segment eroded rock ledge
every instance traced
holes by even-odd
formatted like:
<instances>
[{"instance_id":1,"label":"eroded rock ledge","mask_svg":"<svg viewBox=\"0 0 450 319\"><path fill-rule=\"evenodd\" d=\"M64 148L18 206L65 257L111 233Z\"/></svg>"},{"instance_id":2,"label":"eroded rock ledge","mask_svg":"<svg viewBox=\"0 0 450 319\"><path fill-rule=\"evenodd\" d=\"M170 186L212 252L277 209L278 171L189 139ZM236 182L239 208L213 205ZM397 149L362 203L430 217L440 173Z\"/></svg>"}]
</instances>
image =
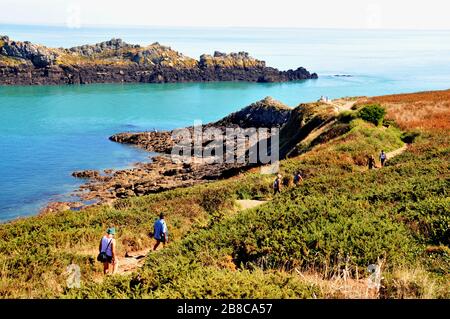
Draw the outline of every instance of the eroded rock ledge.
<instances>
[{"instance_id":1,"label":"eroded rock ledge","mask_svg":"<svg viewBox=\"0 0 450 319\"><path fill-rule=\"evenodd\" d=\"M50 48L28 42L14 41L5 36L0 36L0 84L7 85L71 84L139 82L148 83L183 82L224 81L279 82L318 78L316 73L311 73L304 68L300 67L295 70L281 71L271 67L267 67L264 61L257 60L245 52L227 54L216 51L213 55L204 54L197 60L186 56L156 42L148 46L133 45L125 42L120 39L113 39L93 45L85 45L67 49L63 48Z\"/></svg>"}]
</instances>

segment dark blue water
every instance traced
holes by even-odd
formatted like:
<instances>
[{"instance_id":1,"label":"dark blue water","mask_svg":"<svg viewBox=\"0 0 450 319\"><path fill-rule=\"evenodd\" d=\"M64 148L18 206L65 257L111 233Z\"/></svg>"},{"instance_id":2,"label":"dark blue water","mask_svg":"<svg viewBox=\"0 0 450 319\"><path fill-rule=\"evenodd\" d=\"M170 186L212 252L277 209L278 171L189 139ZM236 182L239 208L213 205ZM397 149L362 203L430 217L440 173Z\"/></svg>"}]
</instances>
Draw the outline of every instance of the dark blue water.
<instances>
[{"instance_id":1,"label":"dark blue water","mask_svg":"<svg viewBox=\"0 0 450 319\"><path fill-rule=\"evenodd\" d=\"M73 170L116 168L129 166L138 161L146 160L149 154L132 147L110 142L107 137L117 132L153 129L168 129L190 125L197 119L207 122L220 118L266 96L271 96L291 106L303 102L317 100L322 94L333 98L345 96L386 94L450 88L450 32L438 31L417 32L409 31L366 31L270 29L86 29L10 26L0 25L0 34L8 34L11 38L36 42L52 46L70 46L101 41L116 36L130 42L143 44L158 41L193 57L216 50L229 51L247 51L271 65L284 69L302 66L319 73L320 79L298 82L277 84L237 83L148 84L26 87L0 87L0 221L36 213L48 200L68 200L67 194L81 183L69 175ZM333 74L352 74L353 77L334 77Z\"/></svg>"}]
</instances>

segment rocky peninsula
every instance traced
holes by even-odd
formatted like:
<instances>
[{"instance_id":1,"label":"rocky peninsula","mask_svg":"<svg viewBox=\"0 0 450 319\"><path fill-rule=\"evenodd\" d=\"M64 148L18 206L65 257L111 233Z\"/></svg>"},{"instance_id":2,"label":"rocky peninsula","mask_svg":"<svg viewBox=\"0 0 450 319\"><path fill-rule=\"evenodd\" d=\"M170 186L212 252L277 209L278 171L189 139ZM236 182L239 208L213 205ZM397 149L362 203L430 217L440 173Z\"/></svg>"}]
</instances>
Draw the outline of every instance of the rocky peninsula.
<instances>
[{"instance_id":1,"label":"rocky peninsula","mask_svg":"<svg viewBox=\"0 0 450 319\"><path fill-rule=\"evenodd\" d=\"M191 162L174 162L170 155L175 142L172 137L175 130L169 131L153 132L119 133L110 137L111 141L126 144L131 144L151 152L156 152L160 154L154 157L148 163L135 163L134 167L128 169L99 171L91 170L73 172L71 176L87 180L75 194L84 202L93 202L97 204L111 203L118 199L146 195L180 187L185 187L214 180L226 178L237 175L261 164L250 164L248 160L249 151L254 144L250 142L245 143L246 161L242 163L210 162L211 158L215 156L214 151L212 157L196 157L192 154ZM224 133L227 128L270 128L275 127L282 128L289 120L293 109L269 97L262 100L252 104L215 122L209 123L203 126L203 133L207 128L212 128ZM59 203L52 203L43 209L43 213L69 208L77 209L81 206L80 202L71 203L61 202ZM204 137L202 147L203 154L209 148L214 139ZM193 133L194 127L188 127L184 128ZM225 138L222 142L224 149L227 142Z\"/></svg>"},{"instance_id":2,"label":"rocky peninsula","mask_svg":"<svg viewBox=\"0 0 450 319\"><path fill-rule=\"evenodd\" d=\"M157 42L147 46L129 44L120 39L113 39L92 45L85 45L69 48L51 48L25 41L13 41L7 36L0 36L0 85L41 85L64 84L115 83L160 83L183 82L224 81L279 82L312 79L318 78L317 73L311 73L301 66L295 70L281 71L275 68L266 66L265 62L255 59L245 52L225 54L217 51L212 55L205 54L200 56L198 60L184 55L172 49Z\"/></svg>"}]
</instances>

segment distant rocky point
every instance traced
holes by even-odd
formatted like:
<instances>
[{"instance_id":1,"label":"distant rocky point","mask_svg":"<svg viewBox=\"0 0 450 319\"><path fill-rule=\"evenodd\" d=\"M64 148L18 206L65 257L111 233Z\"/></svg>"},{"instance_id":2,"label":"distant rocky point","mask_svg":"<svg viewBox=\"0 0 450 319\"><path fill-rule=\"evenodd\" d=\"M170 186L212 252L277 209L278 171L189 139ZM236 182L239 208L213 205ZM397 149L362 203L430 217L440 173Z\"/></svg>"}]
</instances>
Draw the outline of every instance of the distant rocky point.
<instances>
[{"instance_id":1,"label":"distant rocky point","mask_svg":"<svg viewBox=\"0 0 450 319\"><path fill-rule=\"evenodd\" d=\"M281 71L271 67L267 67L265 63L252 57L246 52L232 53L228 54L216 51L213 55L203 54L198 60L188 57L157 42L147 46L129 44L120 39L113 39L92 45L84 45L71 48L51 48L25 41L14 41L5 36L0 36L0 85L78 84L135 82L152 83L180 82L223 81L277 82L313 79L318 77L316 73L311 73L304 68L300 67L295 70Z\"/></svg>"}]
</instances>

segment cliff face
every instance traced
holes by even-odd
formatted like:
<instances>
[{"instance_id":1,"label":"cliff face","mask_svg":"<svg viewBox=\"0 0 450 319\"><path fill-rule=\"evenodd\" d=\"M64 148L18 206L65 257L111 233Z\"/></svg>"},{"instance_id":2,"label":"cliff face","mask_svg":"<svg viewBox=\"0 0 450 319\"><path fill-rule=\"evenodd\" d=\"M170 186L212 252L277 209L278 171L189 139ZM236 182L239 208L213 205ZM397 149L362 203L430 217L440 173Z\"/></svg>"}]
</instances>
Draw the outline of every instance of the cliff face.
<instances>
[{"instance_id":1,"label":"cliff face","mask_svg":"<svg viewBox=\"0 0 450 319\"><path fill-rule=\"evenodd\" d=\"M127 82L161 83L168 82L231 81L276 82L318 78L316 73L312 74L302 67L295 70L281 71L270 67L266 67L265 62L252 58L245 52L227 54L215 51L214 55L202 55L199 60L188 57L166 46L155 43L145 47L129 44L119 39L114 39L93 45L85 45L67 49L61 48L49 48L27 42L12 41L6 36L0 36L0 84L15 85L62 84L108 83Z\"/></svg>"}]
</instances>

